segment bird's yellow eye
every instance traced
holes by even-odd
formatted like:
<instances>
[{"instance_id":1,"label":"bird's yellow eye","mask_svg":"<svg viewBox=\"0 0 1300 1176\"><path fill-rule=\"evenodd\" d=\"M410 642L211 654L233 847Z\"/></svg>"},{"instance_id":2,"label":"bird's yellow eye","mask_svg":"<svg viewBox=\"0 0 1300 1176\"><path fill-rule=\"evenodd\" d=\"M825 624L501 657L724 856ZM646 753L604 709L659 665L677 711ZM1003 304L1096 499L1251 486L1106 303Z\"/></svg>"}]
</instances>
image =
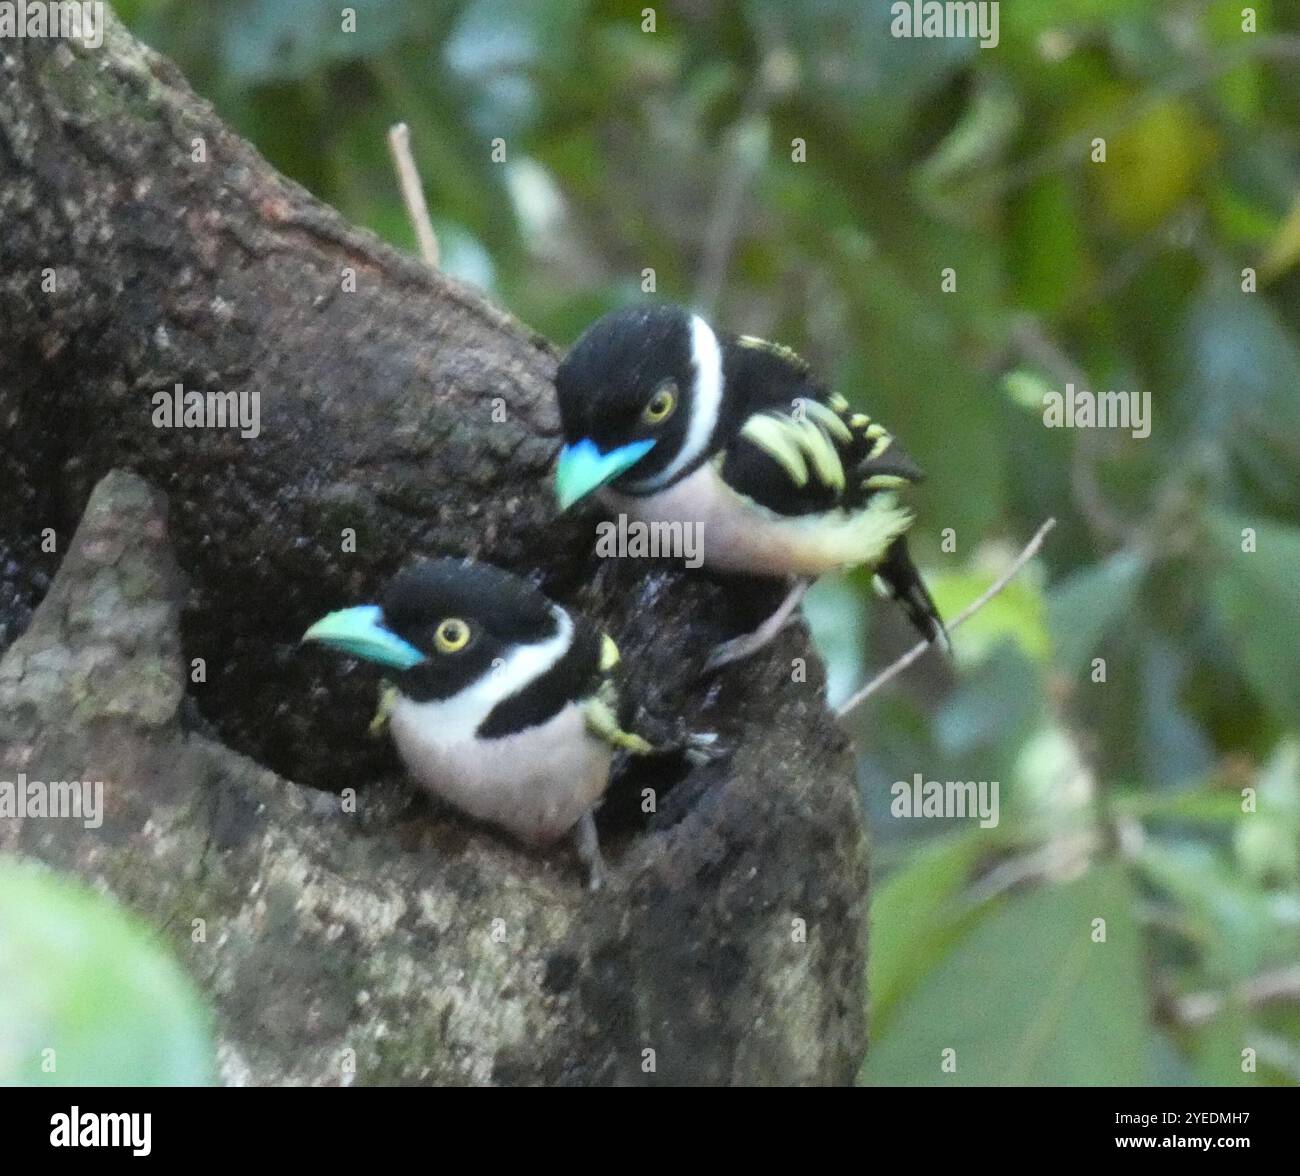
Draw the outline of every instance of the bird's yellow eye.
<instances>
[{"instance_id":1,"label":"bird's yellow eye","mask_svg":"<svg viewBox=\"0 0 1300 1176\"><path fill-rule=\"evenodd\" d=\"M440 622L435 632L435 645L440 652L447 653L454 653L464 648L468 642L470 637L469 626L462 620L458 618L447 618Z\"/></svg>"},{"instance_id":2,"label":"bird's yellow eye","mask_svg":"<svg viewBox=\"0 0 1300 1176\"><path fill-rule=\"evenodd\" d=\"M642 420L649 424L656 425L666 420L674 411L677 403L676 386L674 382L668 381L657 389L647 404L642 414Z\"/></svg>"}]
</instances>

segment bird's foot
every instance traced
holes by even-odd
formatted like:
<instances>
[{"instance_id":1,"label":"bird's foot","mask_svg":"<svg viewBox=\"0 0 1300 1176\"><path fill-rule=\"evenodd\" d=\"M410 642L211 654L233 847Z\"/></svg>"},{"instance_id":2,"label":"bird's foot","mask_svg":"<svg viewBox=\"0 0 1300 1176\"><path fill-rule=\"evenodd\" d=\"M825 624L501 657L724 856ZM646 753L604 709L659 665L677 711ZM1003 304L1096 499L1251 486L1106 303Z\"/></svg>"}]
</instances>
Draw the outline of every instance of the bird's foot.
<instances>
[{"instance_id":1,"label":"bird's foot","mask_svg":"<svg viewBox=\"0 0 1300 1176\"><path fill-rule=\"evenodd\" d=\"M808 580L798 580L777 609L755 630L719 644L710 652L702 672L710 673L726 665L748 658L766 646L787 626L802 600L809 586Z\"/></svg>"}]
</instances>

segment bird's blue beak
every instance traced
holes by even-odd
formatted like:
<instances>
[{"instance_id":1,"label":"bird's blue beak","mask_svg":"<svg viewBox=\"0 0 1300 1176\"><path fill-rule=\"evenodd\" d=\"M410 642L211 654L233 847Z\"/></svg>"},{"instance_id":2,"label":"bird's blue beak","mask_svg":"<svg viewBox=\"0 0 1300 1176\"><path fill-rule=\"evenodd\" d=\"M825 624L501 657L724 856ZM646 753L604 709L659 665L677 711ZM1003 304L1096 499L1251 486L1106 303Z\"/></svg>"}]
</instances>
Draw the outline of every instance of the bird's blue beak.
<instances>
[{"instance_id":1,"label":"bird's blue beak","mask_svg":"<svg viewBox=\"0 0 1300 1176\"><path fill-rule=\"evenodd\" d=\"M556 471L555 488L560 508L564 510L627 470L643 457L655 444L655 439L637 440L602 454L593 440L585 438L561 450Z\"/></svg>"},{"instance_id":2,"label":"bird's blue beak","mask_svg":"<svg viewBox=\"0 0 1300 1176\"><path fill-rule=\"evenodd\" d=\"M302 641L316 641L356 657L401 670L409 669L425 660L425 656L416 648L384 627L381 622L382 610L378 605L364 605L332 612L311 626L302 637Z\"/></svg>"}]
</instances>

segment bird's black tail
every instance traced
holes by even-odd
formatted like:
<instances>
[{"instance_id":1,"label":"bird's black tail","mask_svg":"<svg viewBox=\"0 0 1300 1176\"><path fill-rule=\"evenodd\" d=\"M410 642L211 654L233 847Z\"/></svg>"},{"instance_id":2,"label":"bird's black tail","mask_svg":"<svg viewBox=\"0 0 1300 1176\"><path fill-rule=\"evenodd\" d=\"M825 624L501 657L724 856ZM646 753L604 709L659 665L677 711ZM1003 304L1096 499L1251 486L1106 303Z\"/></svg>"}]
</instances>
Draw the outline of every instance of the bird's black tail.
<instances>
[{"instance_id":1,"label":"bird's black tail","mask_svg":"<svg viewBox=\"0 0 1300 1176\"><path fill-rule=\"evenodd\" d=\"M948 634L934 602L908 552L904 537L899 537L890 546L883 561L876 569L877 584L884 595L898 603L903 609L911 623L928 639L947 651L951 648Z\"/></svg>"}]
</instances>

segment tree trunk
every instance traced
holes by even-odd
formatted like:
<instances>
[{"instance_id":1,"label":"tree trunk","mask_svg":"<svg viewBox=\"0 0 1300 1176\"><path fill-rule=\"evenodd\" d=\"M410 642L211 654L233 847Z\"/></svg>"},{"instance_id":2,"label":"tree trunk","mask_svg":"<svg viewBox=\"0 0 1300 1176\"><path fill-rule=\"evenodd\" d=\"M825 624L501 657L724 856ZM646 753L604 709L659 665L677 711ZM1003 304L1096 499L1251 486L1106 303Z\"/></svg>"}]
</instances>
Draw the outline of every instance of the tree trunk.
<instances>
[{"instance_id":1,"label":"tree trunk","mask_svg":"<svg viewBox=\"0 0 1300 1176\"><path fill-rule=\"evenodd\" d=\"M867 857L850 753L823 705L821 673L801 631L787 632L766 655L710 681L699 676L723 603L710 580L642 562L594 560L592 515L557 517L546 481L557 445L553 347L458 283L400 256L277 174L190 92L176 70L109 20L102 49L43 39L0 43L0 650L0 778L104 780L108 813L98 830L74 821L0 819L0 848L39 857L109 889L158 927L214 1001L226 1082L766 1082L848 1082L863 1054ZM627 775L603 822L613 884L590 896L569 853L531 855L417 796L385 744L366 739L376 674L296 647L304 627L328 609L366 600L414 554L472 555L542 579L545 590L603 622L621 646L642 724L718 731L728 757L688 773L658 765ZM260 406L260 430L158 427L154 395L184 389L239 393ZM645 787L655 789L657 813L639 812ZM790 671L793 658L809 658L806 684Z\"/></svg>"}]
</instances>

